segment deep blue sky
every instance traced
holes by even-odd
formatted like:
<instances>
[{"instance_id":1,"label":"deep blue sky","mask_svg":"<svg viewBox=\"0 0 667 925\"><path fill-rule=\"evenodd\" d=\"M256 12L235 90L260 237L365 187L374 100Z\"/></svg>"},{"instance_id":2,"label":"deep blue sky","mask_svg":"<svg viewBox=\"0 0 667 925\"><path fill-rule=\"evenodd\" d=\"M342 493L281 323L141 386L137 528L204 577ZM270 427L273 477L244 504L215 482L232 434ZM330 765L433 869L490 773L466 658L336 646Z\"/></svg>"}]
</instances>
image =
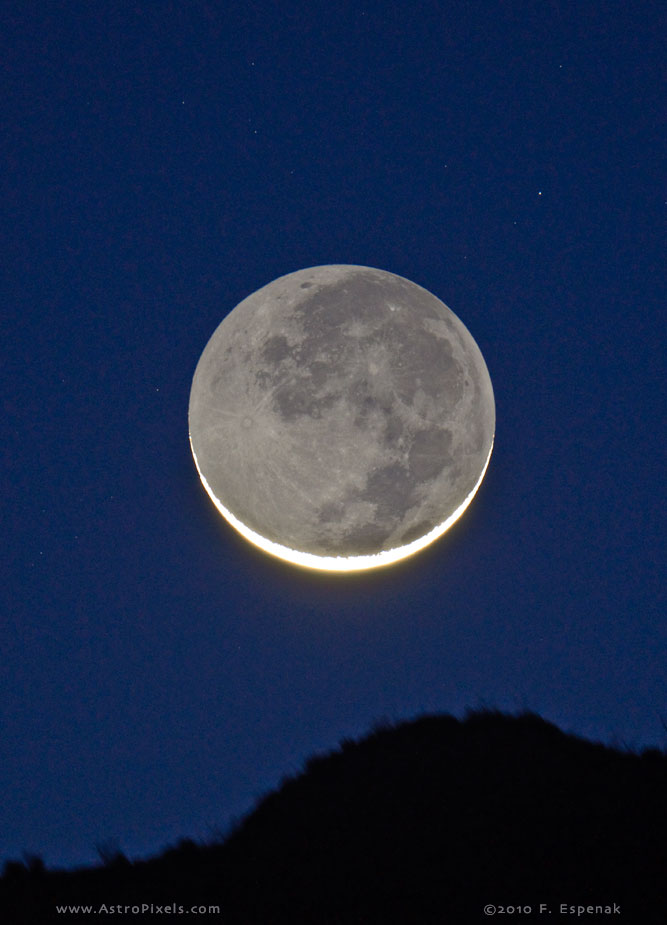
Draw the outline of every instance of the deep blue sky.
<instances>
[{"instance_id":1,"label":"deep blue sky","mask_svg":"<svg viewBox=\"0 0 667 925\"><path fill-rule=\"evenodd\" d=\"M4 265L0 294L2 349L2 653L0 659L0 859L35 851L53 866L96 860L95 843L114 838L130 856L146 855L183 836L201 837L243 812L312 753L366 732L374 720L485 705L536 711L564 728L602 741L665 745L667 702L663 581L665 402L664 146L661 3L266 2L6 2L0 10L3 148L0 194ZM496 446L484 484L462 521L423 554L377 573L338 577L300 570L261 554L227 527L201 487L189 450L187 424L189 389L198 357L217 324L243 297L282 274L326 262L363 264L396 272L431 290L459 315L482 348L494 385L497 410Z\"/></svg>"}]
</instances>

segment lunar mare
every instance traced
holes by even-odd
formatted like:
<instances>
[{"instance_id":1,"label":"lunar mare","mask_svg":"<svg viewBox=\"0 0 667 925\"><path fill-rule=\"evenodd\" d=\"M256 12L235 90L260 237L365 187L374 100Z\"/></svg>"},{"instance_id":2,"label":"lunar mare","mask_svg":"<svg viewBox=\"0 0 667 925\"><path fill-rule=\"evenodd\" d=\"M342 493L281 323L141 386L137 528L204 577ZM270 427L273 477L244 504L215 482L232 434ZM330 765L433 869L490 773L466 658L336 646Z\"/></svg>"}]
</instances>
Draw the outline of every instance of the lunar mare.
<instances>
[{"instance_id":1,"label":"lunar mare","mask_svg":"<svg viewBox=\"0 0 667 925\"><path fill-rule=\"evenodd\" d=\"M419 550L444 533L466 509L482 481L493 448L495 407L491 382L482 354L465 326L447 306L422 287L386 271L357 266L333 265L304 269L279 278L246 298L218 326L201 356L193 378L189 414L190 442L202 483L221 513L244 537L269 552L297 564L329 570L361 569L388 564Z\"/></svg>"}]
</instances>

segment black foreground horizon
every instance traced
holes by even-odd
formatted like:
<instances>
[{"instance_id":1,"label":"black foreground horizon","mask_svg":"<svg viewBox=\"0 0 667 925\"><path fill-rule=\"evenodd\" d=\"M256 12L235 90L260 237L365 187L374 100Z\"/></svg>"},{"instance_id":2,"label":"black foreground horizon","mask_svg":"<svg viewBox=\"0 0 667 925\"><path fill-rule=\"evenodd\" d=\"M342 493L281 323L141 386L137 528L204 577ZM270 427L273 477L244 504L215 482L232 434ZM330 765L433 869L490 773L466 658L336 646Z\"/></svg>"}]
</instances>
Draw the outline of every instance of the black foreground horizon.
<instances>
[{"instance_id":1,"label":"black foreground horizon","mask_svg":"<svg viewBox=\"0 0 667 925\"><path fill-rule=\"evenodd\" d=\"M69 870L46 870L38 860L6 863L0 883L0 921L15 925L52 922L200 920L243 925L344 925L348 923L460 923L489 921L573 922L618 921L636 925L667 921L667 752L655 748L637 752L598 744L564 732L532 712L514 715L486 710L469 712L463 721L448 715L431 715L376 728L359 741L343 740L335 751L308 759L303 772L260 800L224 840L200 845L186 838L152 859L131 861L118 851L99 866Z\"/></svg>"}]
</instances>

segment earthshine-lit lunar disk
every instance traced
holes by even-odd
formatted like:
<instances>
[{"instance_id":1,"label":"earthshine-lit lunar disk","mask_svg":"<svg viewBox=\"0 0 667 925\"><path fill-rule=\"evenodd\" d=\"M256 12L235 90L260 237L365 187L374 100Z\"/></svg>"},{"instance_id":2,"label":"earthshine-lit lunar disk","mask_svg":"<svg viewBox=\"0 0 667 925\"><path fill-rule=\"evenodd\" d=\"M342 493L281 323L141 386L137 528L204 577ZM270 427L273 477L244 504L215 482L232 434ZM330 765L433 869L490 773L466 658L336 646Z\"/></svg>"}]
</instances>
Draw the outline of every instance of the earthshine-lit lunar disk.
<instances>
[{"instance_id":1,"label":"earthshine-lit lunar disk","mask_svg":"<svg viewBox=\"0 0 667 925\"><path fill-rule=\"evenodd\" d=\"M451 310L427 290L391 272L355 265L329 265L308 268L280 277L243 300L217 327L198 362L192 385L189 410L190 443L202 482L219 511L244 537L270 553L297 564L327 570L356 570L389 564L423 548L445 532L466 509L480 485L492 453L496 408L488 370L479 348L465 326Z\"/></svg>"}]
</instances>

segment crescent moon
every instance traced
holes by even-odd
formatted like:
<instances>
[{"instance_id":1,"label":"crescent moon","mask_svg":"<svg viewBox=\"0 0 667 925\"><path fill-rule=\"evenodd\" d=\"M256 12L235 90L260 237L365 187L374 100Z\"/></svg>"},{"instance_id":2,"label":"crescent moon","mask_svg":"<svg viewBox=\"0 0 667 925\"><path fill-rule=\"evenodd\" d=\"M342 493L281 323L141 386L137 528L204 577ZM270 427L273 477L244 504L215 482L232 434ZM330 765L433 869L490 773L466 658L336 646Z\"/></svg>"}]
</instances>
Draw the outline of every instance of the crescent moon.
<instances>
[{"instance_id":1,"label":"crescent moon","mask_svg":"<svg viewBox=\"0 0 667 925\"><path fill-rule=\"evenodd\" d=\"M189 428L191 448L202 483L219 511L242 536L262 549L289 562L317 569L348 571L387 565L421 550L443 534L465 511L481 484L493 450L496 407L489 373L479 348L463 323L443 302L415 283L386 271L361 266L329 265L305 269L283 276L247 297L223 319L209 340L196 367L190 395Z\"/></svg>"}]
</instances>

